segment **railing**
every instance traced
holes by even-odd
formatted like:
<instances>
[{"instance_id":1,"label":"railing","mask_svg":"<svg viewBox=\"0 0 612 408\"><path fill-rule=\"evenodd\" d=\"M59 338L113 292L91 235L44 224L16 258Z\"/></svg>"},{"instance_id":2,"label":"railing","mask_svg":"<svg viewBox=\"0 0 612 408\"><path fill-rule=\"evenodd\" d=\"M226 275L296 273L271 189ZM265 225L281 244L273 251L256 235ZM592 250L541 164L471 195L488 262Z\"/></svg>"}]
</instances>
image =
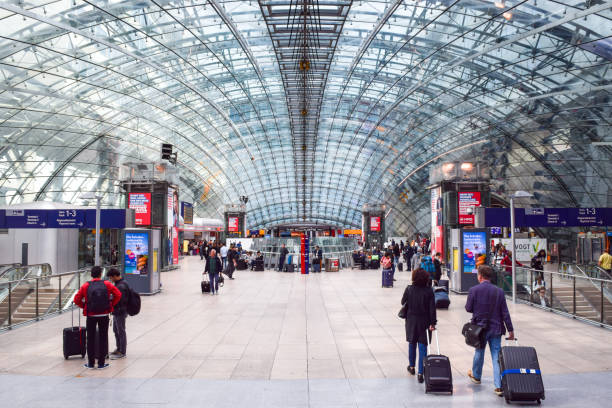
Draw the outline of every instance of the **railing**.
<instances>
[{"instance_id":1,"label":"railing","mask_svg":"<svg viewBox=\"0 0 612 408\"><path fill-rule=\"evenodd\" d=\"M6 268L0 277L0 305L4 302L7 297L11 297L11 293L20 286L26 278L38 277L46 280L52 273L52 267L48 264L38 264L22 266L19 264L16 266ZM13 281L18 283L8 285L7 283Z\"/></svg>"},{"instance_id":2,"label":"railing","mask_svg":"<svg viewBox=\"0 0 612 408\"><path fill-rule=\"evenodd\" d=\"M74 271L51 275L37 275L23 276L15 280L0 282L0 289L8 290L8 295L0 304L0 330L12 329L13 327L61 313L70 306L75 294L83 283L90 279L90 268ZM121 265L102 266L104 279L108 270L113 267L119 268Z\"/></svg>"},{"instance_id":3,"label":"railing","mask_svg":"<svg viewBox=\"0 0 612 408\"><path fill-rule=\"evenodd\" d=\"M20 266L22 265L18 263L11 263L9 264L0 264L0 278L2 278L2 276L10 270Z\"/></svg>"},{"instance_id":4,"label":"railing","mask_svg":"<svg viewBox=\"0 0 612 408\"><path fill-rule=\"evenodd\" d=\"M336 251L334 252L324 252L322 262L323 266L325 258L335 258L339 259L339 268L347 268L352 266L352 251ZM264 258L264 268L269 269L274 269L279 267L280 252L260 251ZM285 263L287 263L289 257L291 254L292 260L291 264L296 265L296 273L301 266L301 253L289 252L285 258ZM310 252L310 267L312 268L314 256L314 252Z\"/></svg>"},{"instance_id":5,"label":"railing","mask_svg":"<svg viewBox=\"0 0 612 408\"><path fill-rule=\"evenodd\" d=\"M544 271L520 267L516 267L516 295L517 301L548 310L605 327L612 328L612 280L595 278L591 276L579 266L569 264L560 268L560 272ZM495 275L491 281L504 290L507 295L512 296L512 274L504 268L494 267Z\"/></svg>"}]
</instances>

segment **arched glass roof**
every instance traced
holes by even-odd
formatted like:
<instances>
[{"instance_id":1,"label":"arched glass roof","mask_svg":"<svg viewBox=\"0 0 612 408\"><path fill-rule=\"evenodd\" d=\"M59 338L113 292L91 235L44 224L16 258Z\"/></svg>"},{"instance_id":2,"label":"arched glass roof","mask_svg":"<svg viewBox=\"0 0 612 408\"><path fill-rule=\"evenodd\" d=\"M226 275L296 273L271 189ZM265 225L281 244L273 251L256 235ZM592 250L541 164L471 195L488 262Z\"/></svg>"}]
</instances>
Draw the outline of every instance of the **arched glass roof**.
<instances>
[{"instance_id":1,"label":"arched glass roof","mask_svg":"<svg viewBox=\"0 0 612 408\"><path fill-rule=\"evenodd\" d=\"M344 226L360 226L362 204L381 201L388 205L388 232L405 233L427 230L428 197L426 190L429 166L447 160L480 158L492 165L495 192L504 198L517 189L536 192L532 203L543 206L612 206L611 116L612 1L486 1L482 0L404 1L80 1L19 1L0 3L0 203L9 204L39 200L77 202L82 191L104 192L107 206L121 203L118 167L124 162L159 160L160 143L172 143L178 151L182 199L193 201L200 216L219 216L223 204L238 202L238 196L248 195L248 225L253 228L306 220ZM305 79L308 91L304 92L298 67L301 40L307 42L311 69ZM299 36L303 9L308 17L308 35ZM304 105L309 115L300 117ZM300 106L299 95L308 97Z\"/></svg>"}]
</instances>

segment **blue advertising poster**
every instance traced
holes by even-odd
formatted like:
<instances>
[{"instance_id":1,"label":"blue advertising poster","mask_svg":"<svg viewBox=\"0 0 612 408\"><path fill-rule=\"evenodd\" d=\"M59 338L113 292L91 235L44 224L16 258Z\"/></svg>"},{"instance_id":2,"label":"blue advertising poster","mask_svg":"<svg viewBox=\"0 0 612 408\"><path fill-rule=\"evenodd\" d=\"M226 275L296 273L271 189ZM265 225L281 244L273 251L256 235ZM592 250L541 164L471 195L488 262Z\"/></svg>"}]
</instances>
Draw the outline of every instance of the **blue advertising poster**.
<instances>
[{"instance_id":1,"label":"blue advertising poster","mask_svg":"<svg viewBox=\"0 0 612 408\"><path fill-rule=\"evenodd\" d=\"M486 263L486 255L487 241L486 232L478 231L462 231L463 239L463 273L477 273L478 266Z\"/></svg>"},{"instance_id":2,"label":"blue advertising poster","mask_svg":"<svg viewBox=\"0 0 612 408\"><path fill-rule=\"evenodd\" d=\"M127 274L148 275L148 266L149 248L148 244L149 240L149 232L125 232L125 273Z\"/></svg>"}]
</instances>

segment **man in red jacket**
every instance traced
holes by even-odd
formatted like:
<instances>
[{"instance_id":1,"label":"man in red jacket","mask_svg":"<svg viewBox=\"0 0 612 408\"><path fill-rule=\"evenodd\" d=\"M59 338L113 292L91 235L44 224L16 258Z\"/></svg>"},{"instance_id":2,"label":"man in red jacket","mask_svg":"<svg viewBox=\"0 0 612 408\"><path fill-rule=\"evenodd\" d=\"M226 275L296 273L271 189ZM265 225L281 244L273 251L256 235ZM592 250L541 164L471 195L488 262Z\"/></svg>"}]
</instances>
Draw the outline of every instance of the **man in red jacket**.
<instances>
[{"instance_id":1,"label":"man in red jacket","mask_svg":"<svg viewBox=\"0 0 612 408\"><path fill-rule=\"evenodd\" d=\"M95 369L95 354L96 342L98 346L98 369L104 369L110 365L105 360L108 348L108 338L109 314L112 313L114 306L120 301L121 295L120 290L108 281L101 280L102 270L101 266L94 266L91 270L92 280L83 284L75 296L74 303L79 307L84 309L83 313L86 317L87 347L88 362L84 366L89 369ZM98 336L96 339L96 328L98 328Z\"/></svg>"}]
</instances>

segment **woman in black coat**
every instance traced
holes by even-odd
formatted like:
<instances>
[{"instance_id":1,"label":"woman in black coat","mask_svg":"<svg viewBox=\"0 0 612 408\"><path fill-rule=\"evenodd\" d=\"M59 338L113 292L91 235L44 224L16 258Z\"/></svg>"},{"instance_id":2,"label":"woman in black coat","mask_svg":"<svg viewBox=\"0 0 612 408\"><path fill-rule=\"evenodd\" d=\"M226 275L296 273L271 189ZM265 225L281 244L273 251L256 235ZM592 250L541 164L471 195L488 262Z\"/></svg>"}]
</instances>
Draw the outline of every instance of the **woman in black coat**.
<instances>
[{"instance_id":1,"label":"woman in black coat","mask_svg":"<svg viewBox=\"0 0 612 408\"><path fill-rule=\"evenodd\" d=\"M436 317L435 299L432 289L428 287L429 275L423 268L416 268L412 273L412 284L406 288L401 301L402 305L406 305L406 317L405 321L406 339L409 343L409 361L408 372L413 375L415 374L416 349L418 344L419 353L418 368L418 382L423 383L423 363L427 353L427 337L435 328L437 322Z\"/></svg>"}]
</instances>

